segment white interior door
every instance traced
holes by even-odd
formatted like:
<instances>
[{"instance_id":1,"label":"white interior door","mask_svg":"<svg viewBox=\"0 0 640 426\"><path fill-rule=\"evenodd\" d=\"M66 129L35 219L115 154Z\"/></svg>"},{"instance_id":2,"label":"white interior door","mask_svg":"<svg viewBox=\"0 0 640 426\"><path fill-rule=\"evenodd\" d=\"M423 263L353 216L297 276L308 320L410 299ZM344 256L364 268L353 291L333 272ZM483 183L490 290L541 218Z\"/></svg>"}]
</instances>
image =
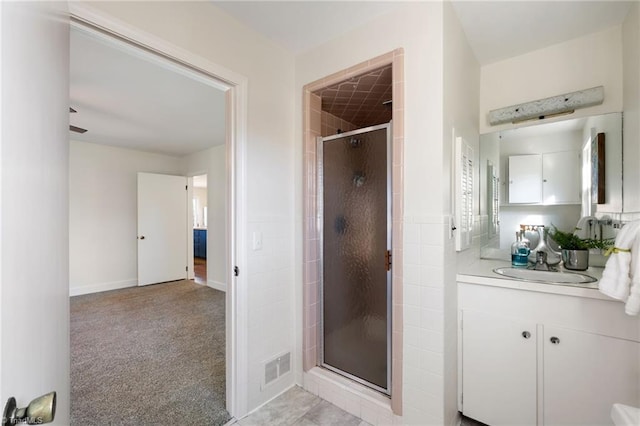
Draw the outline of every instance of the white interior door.
<instances>
[{"instance_id":1,"label":"white interior door","mask_svg":"<svg viewBox=\"0 0 640 426\"><path fill-rule=\"evenodd\" d=\"M32 399L51 391L57 391L57 407L55 424L69 425L69 285L68 210L69 82L69 25L65 2L4 2L0 3L0 76L1 107L0 112L1 143L0 158L0 313L0 398L2 406L11 395L16 398L18 406L25 407Z\"/></svg>"},{"instance_id":2,"label":"white interior door","mask_svg":"<svg viewBox=\"0 0 640 426\"><path fill-rule=\"evenodd\" d=\"M187 240L188 224L187 177L145 173L138 173L138 285L144 285L186 279L188 261L187 257L188 249Z\"/></svg>"}]
</instances>

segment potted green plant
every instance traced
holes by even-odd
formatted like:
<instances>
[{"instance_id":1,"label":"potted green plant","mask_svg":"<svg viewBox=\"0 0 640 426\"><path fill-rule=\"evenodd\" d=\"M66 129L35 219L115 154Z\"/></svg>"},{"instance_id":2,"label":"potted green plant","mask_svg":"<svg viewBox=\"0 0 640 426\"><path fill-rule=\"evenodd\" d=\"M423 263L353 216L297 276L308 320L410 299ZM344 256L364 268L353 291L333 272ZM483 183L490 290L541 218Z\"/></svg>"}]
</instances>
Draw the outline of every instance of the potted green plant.
<instances>
[{"instance_id":1,"label":"potted green plant","mask_svg":"<svg viewBox=\"0 0 640 426\"><path fill-rule=\"evenodd\" d=\"M601 239L581 238L573 233L577 228L570 232L559 231L556 226L552 224L552 229L548 231L548 235L560 248L565 269L576 270L586 270L589 266L589 249L606 249L614 244L612 239Z\"/></svg>"}]
</instances>

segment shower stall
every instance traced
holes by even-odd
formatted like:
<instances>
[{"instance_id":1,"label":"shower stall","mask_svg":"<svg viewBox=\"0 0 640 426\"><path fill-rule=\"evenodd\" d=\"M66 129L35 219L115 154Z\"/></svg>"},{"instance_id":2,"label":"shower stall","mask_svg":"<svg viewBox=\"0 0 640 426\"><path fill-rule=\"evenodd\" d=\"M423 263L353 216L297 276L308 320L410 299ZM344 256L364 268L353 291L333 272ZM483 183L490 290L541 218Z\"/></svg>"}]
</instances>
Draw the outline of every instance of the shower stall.
<instances>
[{"instance_id":1,"label":"shower stall","mask_svg":"<svg viewBox=\"0 0 640 426\"><path fill-rule=\"evenodd\" d=\"M391 156L391 123L388 123L318 139L318 223L321 246L320 261L321 317L319 339L319 358L321 366L389 395L391 387Z\"/></svg>"}]
</instances>

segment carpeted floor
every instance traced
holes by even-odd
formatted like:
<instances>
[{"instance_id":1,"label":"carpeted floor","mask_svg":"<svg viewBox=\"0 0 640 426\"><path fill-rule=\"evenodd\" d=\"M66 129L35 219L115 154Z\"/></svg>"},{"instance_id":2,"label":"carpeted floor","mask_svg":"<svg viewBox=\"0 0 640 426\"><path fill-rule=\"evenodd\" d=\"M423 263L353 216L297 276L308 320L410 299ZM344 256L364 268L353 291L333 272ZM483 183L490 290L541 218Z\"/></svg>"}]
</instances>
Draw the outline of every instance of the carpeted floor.
<instances>
[{"instance_id":1,"label":"carpeted floor","mask_svg":"<svg viewBox=\"0 0 640 426\"><path fill-rule=\"evenodd\" d=\"M181 281L80 296L71 298L71 425L222 425L230 419L225 407L225 294L216 290L187 281Z\"/></svg>"}]
</instances>

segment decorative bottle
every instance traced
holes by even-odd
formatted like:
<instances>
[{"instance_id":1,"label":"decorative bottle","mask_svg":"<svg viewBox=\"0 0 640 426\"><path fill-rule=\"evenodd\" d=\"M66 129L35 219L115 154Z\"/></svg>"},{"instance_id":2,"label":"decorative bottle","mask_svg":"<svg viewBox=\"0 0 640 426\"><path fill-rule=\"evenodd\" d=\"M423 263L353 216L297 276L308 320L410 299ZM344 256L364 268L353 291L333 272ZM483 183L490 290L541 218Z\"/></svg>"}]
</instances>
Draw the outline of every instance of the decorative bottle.
<instances>
[{"instance_id":1,"label":"decorative bottle","mask_svg":"<svg viewBox=\"0 0 640 426\"><path fill-rule=\"evenodd\" d=\"M528 242L523 237L523 232L516 232L516 241L512 244L511 249L511 253L512 265L518 267L524 267L528 266L528 257L530 253L530 248Z\"/></svg>"}]
</instances>

